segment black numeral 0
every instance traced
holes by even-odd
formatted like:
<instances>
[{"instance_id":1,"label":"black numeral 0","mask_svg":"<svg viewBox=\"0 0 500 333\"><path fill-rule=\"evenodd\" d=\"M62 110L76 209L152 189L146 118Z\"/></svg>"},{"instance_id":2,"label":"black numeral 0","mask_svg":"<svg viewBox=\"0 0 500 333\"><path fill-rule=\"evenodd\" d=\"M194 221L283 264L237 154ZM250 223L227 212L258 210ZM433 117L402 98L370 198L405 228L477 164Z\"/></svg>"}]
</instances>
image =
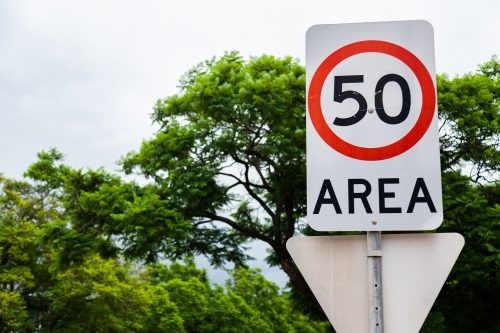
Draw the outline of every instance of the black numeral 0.
<instances>
[{"instance_id":1,"label":"black numeral 0","mask_svg":"<svg viewBox=\"0 0 500 333\"><path fill-rule=\"evenodd\" d=\"M388 74L384 76L377 82L375 90L375 107L377 114L382 121L388 124L393 125L399 124L406 120L409 114L411 103L411 96L409 87L407 81L402 77L396 74ZM353 75L351 76L335 76L334 87L334 101L341 103L346 99L351 98L356 100L359 105L359 109L355 115L347 118L336 117L333 124L339 126L348 126L353 125L360 121L366 114L367 108L367 103L365 98L358 92L350 90L346 91L342 91L342 83L363 83L363 75ZM393 117L388 115L385 111L383 103L383 92L385 85L390 82L396 82L400 87L402 94L402 105L400 113Z\"/></svg>"},{"instance_id":2,"label":"black numeral 0","mask_svg":"<svg viewBox=\"0 0 500 333\"><path fill-rule=\"evenodd\" d=\"M381 120L388 124L394 125L399 124L406 120L409 114L411 103L411 96L409 87L407 81L402 77L396 74L387 74L380 79L377 83L375 90L375 108L378 115ZM383 103L383 92L385 85L389 82L394 82L398 83L401 89L402 93L402 107L400 113L396 116L392 117L388 115L385 111Z\"/></svg>"}]
</instances>

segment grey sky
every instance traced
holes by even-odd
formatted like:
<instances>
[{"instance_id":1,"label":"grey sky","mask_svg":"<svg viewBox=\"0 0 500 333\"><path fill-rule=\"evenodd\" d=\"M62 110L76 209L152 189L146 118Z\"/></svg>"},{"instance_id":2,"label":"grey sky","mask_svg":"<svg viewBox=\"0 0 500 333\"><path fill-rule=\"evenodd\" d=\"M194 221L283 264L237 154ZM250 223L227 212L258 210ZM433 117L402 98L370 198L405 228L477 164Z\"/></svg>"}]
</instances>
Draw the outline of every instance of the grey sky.
<instances>
[{"instance_id":1,"label":"grey sky","mask_svg":"<svg viewBox=\"0 0 500 333\"><path fill-rule=\"evenodd\" d=\"M148 116L155 101L177 92L177 79L197 62L237 49L245 56L267 54L278 56L291 55L304 61L305 31L313 24L416 19L425 19L434 25L437 71L456 75L475 70L478 63L486 62L493 54L500 54L500 0L468 1L459 0L381 1L360 0L340 1L272 1L268 0L238 1L213 0L209 1L89 1L1 0L0 6L0 171L10 177L19 177L40 150L55 146L65 154L67 163L75 167L103 167L112 171L117 169L115 162L128 151L138 149L142 139L150 138L154 130ZM268 276L282 284L284 278L277 270L265 270ZM263 249L259 248L254 253L262 259Z\"/></svg>"}]
</instances>

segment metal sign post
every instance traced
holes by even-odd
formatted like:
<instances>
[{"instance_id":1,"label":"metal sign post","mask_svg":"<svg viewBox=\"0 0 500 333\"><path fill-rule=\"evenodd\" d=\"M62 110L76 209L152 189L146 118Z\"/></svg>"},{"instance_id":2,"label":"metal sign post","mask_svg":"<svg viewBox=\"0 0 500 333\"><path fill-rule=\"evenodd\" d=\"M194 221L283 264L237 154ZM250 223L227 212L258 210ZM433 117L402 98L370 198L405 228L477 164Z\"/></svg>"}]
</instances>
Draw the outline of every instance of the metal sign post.
<instances>
[{"instance_id":1,"label":"metal sign post","mask_svg":"<svg viewBox=\"0 0 500 333\"><path fill-rule=\"evenodd\" d=\"M367 252L367 235L296 237L289 238L287 248L295 263L300 270L326 315L338 333L366 333L374 331L388 333L418 333L464 245L464 238L457 233L433 233L391 234L385 233L381 235L383 243L383 263L381 271L383 275L383 310L377 314L384 320L370 326L369 308L371 299L377 300L369 295ZM382 258L376 255L369 261ZM371 252L371 256L381 253Z\"/></svg>"},{"instance_id":2,"label":"metal sign post","mask_svg":"<svg viewBox=\"0 0 500 333\"><path fill-rule=\"evenodd\" d=\"M370 333L384 333L383 307L382 273L382 260L381 237L381 231L367 231L367 246L368 268L369 307L369 322Z\"/></svg>"}]
</instances>

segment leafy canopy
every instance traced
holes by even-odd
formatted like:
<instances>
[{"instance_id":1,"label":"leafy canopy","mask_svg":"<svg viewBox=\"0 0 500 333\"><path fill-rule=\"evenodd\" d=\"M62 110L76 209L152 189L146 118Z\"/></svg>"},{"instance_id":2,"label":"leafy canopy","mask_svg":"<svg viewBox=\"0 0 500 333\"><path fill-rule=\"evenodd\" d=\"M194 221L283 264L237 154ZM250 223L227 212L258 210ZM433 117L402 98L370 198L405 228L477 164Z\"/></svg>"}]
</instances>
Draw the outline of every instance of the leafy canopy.
<instances>
[{"instance_id":1,"label":"leafy canopy","mask_svg":"<svg viewBox=\"0 0 500 333\"><path fill-rule=\"evenodd\" d=\"M184 263L174 262L168 266L164 264L145 265L123 260L122 256L115 258L104 258L97 254L108 239L96 237L92 242L72 230L75 208L68 208L66 193L60 190L54 191L52 187L55 182L60 186L73 176L82 176L81 170L72 170L66 166L43 163L46 157L58 153L53 152L40 154L40 160L29 169L35 173L35 167L48 166L47 170L64 172L66 176L58 180L48 173L37 173L39 181L33 182L17 181L0 176L0 332L39 333L66 333L91 332L98 333L215 332L290 332L303 333L326 332L330 324L323 322L315 322L292 310L289 297L280 293L278 287L265 279L259 271L241 268L231 271L226 286L211 285L205 270L197 269L192 258L188 257ZM81 190L78 202L86 202L88 196ZM102 173L89 170L84 176L94 177ZM66 259L79 259L62 265ZM61 253L70 250L71 254ZM70 243L75 248L68 248Z\"/></svg>"},{"instance_id":2,"label":"leafy canopy","mask_svg":"<svg viewBox=\"0 0 500 333\"><path fill-rule=\"evenodd\" d=\"M41 235L55 256L50 264L54 272L82 262L87 254L98 252L104 259L123 253L128 257L154 262L161 256L173 259L189 255L207 255L216 267L230 261L241 267L249 257L244 247L250 240L260 240L269 246L268 264L279 266L288 275L297 306L302 305L304 311L320 312L319 306L286 250L286 240L297 234L315 234L303 224L306 212L305 137L305 70L293 59L264 56L246 61L234 52L201 64L189 71L181 81L181 93L157 102L151 118L161 127L154 137L143 142L139 151L127 154L120 163L126 173L139 173L151 181L144 186L126 182L101 170L74 170L61 164L61 155L55 150L40 154L39 159L26 173L36 185L59 200L54 214L63 214L51 218ZM500 276L499 173L500 169L499 130L500 62L494 57L476 72L453 78L443 75L437 77L444 215L445 219L438 232L460 232L466 239L466 245L423 329L427 332L498 332L500 320L490 314L500 312ZM194 316L189 322L197 322Z\"/></svg>"}]
</instances>

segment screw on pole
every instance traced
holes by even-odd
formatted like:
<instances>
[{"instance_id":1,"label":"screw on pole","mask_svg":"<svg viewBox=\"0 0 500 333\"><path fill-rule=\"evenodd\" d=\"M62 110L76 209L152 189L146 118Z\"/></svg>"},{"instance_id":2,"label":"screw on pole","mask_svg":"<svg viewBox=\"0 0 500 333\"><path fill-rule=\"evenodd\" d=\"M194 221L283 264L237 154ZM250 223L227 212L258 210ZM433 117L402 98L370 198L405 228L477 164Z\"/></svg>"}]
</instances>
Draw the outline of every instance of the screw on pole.
<instances>
[{"instance_id":1,"label":"screw on pole","mask_svg":"<svg viewBox=\"0 0 500 333\"><path fill-rule=\"evenodd\" d=\"M384 333L383 308L382 273L382 260L381 237L381 231L367 231L367 238L368 275L369 293L369 312L370 328L369 333Z\"/></svg>"}]
</instances>

